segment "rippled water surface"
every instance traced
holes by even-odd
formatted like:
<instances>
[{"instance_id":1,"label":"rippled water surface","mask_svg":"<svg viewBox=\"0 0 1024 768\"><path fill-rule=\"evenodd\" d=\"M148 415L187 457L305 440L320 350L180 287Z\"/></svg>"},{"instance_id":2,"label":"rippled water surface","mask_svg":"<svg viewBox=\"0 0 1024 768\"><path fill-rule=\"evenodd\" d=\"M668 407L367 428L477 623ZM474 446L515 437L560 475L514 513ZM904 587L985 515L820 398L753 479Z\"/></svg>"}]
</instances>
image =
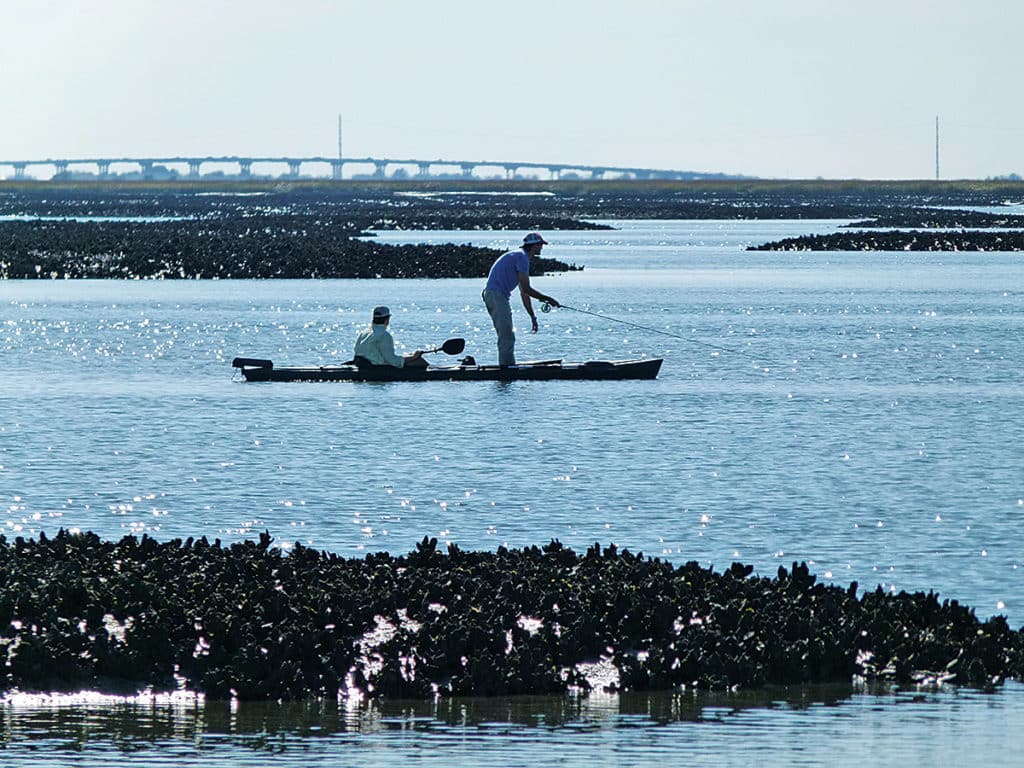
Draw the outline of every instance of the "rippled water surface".
<instances>
[{"instance_id":1,"label":"rippled water surface","mask_svg":"<svg viewBox=\"0 0 1024 768\"><path fill-rule=\"evenodd\" d=\"M235 355L272 358L278 365L343 362L374 304L391 305L393 333L410 350L462 336L477 361L495 361L493 332L479 296L481 280L133 282L0 281L0 503L7 537L75 527L112 538L143 531L160 539L204 535L230 542L268 530L284 548L294 541L352 556L371 550L409 551L425 534L469 548L542 544L554 537L575 548L608 541L680 562L695 560L721 568L738 559L766 574L802 560L823 580L893 590L934 590L1019 625L1023 624L1024 398L1021 393L1024 257L1016 253L747 253L745 245L802 233L833 231L841 222L618 222L619 232L551 232L545 254L586 266L583 271L534 279L537 286L572 307L542 315L539 335L519 334L519 359L666 358L656 382L245 384L232 374ZM631 764L673 757L694 764L819 764L841 754L847 764L936 764L952 753L1006 766L1024 722L1024 692L1013 684L991 696L970 692L794 694L757 702L682 703L676 699L478 702L316 712L222 713L214 706L8 703L0 733L0 758L76 753L76 763L100 764L118 751L130 760L246 762L276 751L282 759L384 764L451 762L482 753L496 763ZM506 247L518 241L505 232L381 233L383 242L453 241Z\"/></svg>"}]
</instances>

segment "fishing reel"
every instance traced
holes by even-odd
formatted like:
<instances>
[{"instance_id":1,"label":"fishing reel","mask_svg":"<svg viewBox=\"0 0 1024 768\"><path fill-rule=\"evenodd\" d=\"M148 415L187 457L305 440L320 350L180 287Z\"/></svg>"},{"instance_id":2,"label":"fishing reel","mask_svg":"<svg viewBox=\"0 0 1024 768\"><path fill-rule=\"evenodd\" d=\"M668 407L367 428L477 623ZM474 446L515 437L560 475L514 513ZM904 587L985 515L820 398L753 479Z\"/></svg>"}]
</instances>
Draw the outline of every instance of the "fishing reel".
<instances>
[{"instance_id":1,"label":"fishing reel","mask_svg":"<svg viewBox=\"0 0 1024 768\"><path fill-rule=\"evenodd\" d=\"M551 307L550 303L546 302L544 302L541 306L541 311L545 313L549 313L550 312L552 307Z\"/></svg>"}]
</instances>

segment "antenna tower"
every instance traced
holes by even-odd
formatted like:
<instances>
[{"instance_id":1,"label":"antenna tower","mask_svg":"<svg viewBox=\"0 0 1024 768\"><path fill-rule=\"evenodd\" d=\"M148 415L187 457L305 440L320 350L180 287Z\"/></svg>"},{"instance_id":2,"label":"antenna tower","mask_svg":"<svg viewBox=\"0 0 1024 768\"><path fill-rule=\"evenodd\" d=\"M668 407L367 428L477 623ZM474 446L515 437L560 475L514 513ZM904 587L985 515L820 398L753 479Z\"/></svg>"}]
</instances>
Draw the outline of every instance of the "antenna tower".
<instances>
[{"instance_id":1,"label":"antenna tower","mask_svg":"<svg viewBox=\"0 0 1024 768\"><path fill-rule=\"evenodd\" d=\"M939 180L940 176L939 155L939 117L936 115L935 122L935 179Z\"/></svg>"}]
</instances>

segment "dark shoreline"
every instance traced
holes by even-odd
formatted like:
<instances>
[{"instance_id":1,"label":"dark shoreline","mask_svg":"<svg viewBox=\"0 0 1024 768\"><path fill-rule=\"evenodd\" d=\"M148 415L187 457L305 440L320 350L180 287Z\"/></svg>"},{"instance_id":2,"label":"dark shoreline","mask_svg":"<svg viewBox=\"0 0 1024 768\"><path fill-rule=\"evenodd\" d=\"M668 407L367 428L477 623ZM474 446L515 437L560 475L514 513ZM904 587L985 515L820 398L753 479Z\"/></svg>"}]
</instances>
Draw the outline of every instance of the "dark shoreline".
<instances>
[{"instance_id":1,"label":"dark shoreline","mask_svg":"<svg viewBox=\"0 0 1024 768\"><path fill-rule=\"evenodd\" d=\"M57 217L161 217L160 221L90 221L56 220L0 221L0 279L116 278L121 279L409 278L484 277L499 251L465 244L391 246L360 238L377 230L496 229L514 232L513 241L527 231L609 229L602 219L848 219L860 226L891 231L809 236L751 247L766 250L1024 250L1024 217L948 210L947 206L994 206L1024 199L1024 182L797 182L744 180L683 182L570 181L550 182L292 182L148 183L0 182L0 216ZM535 265L535 274L583 268L545 258ZM946 229L1018 227L1008 232L950 232Z\"/></svg>"},{"instance_id":2,"label":"dark shoreline","mask_svg":"<svg viewBox=\"0 0 1024 768\"><path fill-rule=\"evenodd\" d=\"M376 553L352 560L296 545L285 555L268 537L227 546L203 538L165 541L127 536L116 542L61 530L54 538L0 540L0 646L5 650L4 690L94 690L124 694L140 690L173 691L181 684L212 699L303 700L354 694L423 700L434 696L544 694L591 689L580 665L604 658L618 670L617 691L757 689L769 685L848 683L854 678L897 684L956 684L990 690L1009 678L1024 680L1024 630L1012 631L1003 616L980 621L972 609L929 593L892 593L820 584L802 563L769 578L752 575L752 567L736 563L718 574L693 562L680 566L599 544L580 555L554 541L543 547L473 553L451 546L444 554L427 538L406 556Z\"/></svg>"}]
</instances>

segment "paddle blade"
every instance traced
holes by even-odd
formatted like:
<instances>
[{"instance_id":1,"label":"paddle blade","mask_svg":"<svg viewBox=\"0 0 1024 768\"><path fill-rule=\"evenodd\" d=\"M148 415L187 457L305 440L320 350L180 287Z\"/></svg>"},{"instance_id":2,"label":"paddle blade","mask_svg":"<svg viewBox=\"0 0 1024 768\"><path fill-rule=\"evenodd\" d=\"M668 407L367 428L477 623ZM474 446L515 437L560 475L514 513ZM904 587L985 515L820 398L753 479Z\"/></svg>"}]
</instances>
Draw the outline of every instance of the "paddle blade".
<instances>
[{"instance_id":1,"label":"paddle blade","mask_svg":"<svg viewBox=\"0 0 1024 768\"><path fill-rule=\"evenodd\" d=\"M465 340L461 338L447 339L442 345L441 349L445 354L453 355L462 353L465 347Z\"/></svg>"}]
</instances>

